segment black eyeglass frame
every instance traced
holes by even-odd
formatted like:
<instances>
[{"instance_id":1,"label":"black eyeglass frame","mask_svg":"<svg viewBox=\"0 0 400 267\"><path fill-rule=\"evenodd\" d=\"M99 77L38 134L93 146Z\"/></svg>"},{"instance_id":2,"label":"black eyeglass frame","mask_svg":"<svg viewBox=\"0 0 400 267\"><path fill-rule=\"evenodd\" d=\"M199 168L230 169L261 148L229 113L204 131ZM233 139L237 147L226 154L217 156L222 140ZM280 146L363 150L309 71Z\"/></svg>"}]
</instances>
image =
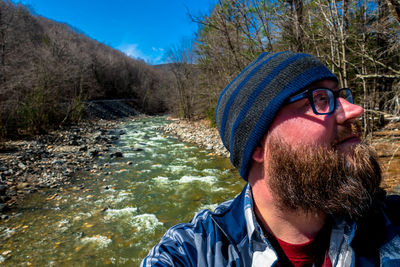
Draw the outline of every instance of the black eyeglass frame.
<instances>
[{"instance_id":1,"label":"black eyeglass frame","mask_svg":"<svg viewBox=\"0 0 400 267\"><path fill-rule=\"evenodd\" d=\"M354 101L352 91L348 88L342 88L336 91L334 91L328 88L313 88L305 91L299 94L293 96L289 98L286 102L288 104L295 102L302 99L307 98L309 101L313 111L316 115L329 115L334 113L337 107L337 98L341 97L345 99L352 104L354 104ZM317 90L327 90L328 92L329 100L329 104L330 110L327 112L322 112L322 113L317 111L314 104L313 93L313 92ZM343 91L347 92L346 93L347 97L344 97L339 94Z\"/></svg>"}]
</instances>

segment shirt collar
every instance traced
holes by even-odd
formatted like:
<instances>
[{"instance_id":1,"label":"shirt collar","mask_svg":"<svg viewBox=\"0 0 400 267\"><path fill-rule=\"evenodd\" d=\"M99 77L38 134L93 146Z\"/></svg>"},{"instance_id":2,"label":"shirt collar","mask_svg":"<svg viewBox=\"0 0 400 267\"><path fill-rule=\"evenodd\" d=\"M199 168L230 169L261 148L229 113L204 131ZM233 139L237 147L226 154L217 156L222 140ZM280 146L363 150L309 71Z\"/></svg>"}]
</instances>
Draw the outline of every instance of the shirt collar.
<instances>
[{"instance_id":1,"label":"shirt collar","mask_svg":"<svg viewBox=\"0 0 400 267\"><path fill-rule=\"evenodd\" d=\"M253 206L253 199L250 185L248 183L245 190L244 205L244 212L249 242L249 251L252 256L252 266L272 266L276 263L278 259L277 255L275 251L272 247L269 241L266 239L261 227L258 223L255 216Z\"/></svg>"},{"instance_id":2,"label":"shirt collar","mask_svg":"<svg viewBox=\"0 0 400 267\"><path fill-rule=\"evenodd\" d=\"M244 212L250 247L250 251L253 253L255 251L265 250L267 248L272 249L270 242L266 238L261 227L257 221L254 213L254 209L252 193L251 188L249 184L247 184L245 193L244 202Z\"/></svg>"}]
</instances>

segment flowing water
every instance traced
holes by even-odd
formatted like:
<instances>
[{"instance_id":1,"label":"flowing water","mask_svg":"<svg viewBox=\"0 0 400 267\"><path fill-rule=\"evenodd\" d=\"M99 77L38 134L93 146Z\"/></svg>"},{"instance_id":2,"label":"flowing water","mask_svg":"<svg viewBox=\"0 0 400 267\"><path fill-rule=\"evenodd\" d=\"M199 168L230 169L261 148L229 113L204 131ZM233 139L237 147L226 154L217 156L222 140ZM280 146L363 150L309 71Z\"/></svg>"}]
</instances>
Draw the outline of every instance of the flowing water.
<instances>
[{"instance_id":1,"label":"flowing water","mask_svg":"<svg viewBox=\"0 0 400 267\"><path fill-rule=\"evenodd\" d=\"M125 133L116 145L116 150L123 152L124 157L116 159L100 158L97 164L99 168L77 175L73 186L57 191L48 191L32 195L18 207L16 216L0 223L0 265L15 266L103 266L107 265L130 266L139 266L142 259L159 240L168 228L180 222L188 222L197 211L206 208L212 209L219 203L232 198L240 192L244 184L227 159L211 155L206 151L188 143L182 143L173 137L165 135L156 129L168 122L163 117L134 120L121 126Z\"/></svg>"}]
</instances>

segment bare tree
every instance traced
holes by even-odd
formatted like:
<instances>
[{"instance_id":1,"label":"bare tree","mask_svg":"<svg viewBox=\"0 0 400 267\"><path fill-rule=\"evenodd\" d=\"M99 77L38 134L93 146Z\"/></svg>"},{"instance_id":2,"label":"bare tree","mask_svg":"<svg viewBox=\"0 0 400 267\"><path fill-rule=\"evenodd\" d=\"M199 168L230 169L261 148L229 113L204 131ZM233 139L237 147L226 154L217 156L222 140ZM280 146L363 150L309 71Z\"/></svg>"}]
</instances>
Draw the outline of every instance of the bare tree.
<instances>
[{"instance_id":1,"label":"bare tree","mask_svg":"<svg viewBox=\"0 0 400 267\"><path fill-rule=\"evenodd\" d=\"M187 40L183 40L180 46L175 46L170 49L168 53L168 57L170 62L170 70L173 74L175 78L175 85L176 95L178 99L177 103L179 108L179 114L183 117L188 119L192 119L194 113L193 108L195 97L194 92L196 89L195 68L194 64L195 58L192 48L192 43Z\"/></svg>"}]
</instances>

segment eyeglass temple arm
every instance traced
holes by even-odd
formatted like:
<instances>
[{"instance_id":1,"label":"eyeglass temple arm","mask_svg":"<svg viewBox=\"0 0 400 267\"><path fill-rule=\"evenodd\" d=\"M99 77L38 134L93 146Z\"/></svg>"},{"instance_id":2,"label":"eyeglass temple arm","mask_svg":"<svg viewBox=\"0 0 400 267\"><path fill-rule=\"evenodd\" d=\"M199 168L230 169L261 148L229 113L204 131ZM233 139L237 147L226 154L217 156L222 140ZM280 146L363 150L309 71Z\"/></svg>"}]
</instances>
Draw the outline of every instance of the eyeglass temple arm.
<instances>
[{"instance_id":1,"label":"eyeglass temple arm","mask_svg":"<svg viewBox=\"0 0 400 267\"><path fill-rule=\"evenodd\" d=\"M307 97L307 91L304 92L291 97L287 100L287 103L292 103L297 101L303 98Z\"/></svg>"}]
</instances>

